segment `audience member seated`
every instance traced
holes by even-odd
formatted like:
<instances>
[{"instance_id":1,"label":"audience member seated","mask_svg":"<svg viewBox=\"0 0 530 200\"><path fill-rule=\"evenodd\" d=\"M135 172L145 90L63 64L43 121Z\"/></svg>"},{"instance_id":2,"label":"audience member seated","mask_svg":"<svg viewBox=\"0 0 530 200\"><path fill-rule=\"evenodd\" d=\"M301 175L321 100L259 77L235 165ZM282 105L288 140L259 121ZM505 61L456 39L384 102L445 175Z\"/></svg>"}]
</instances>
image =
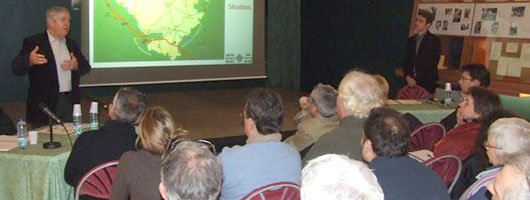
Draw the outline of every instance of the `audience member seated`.
<instances>
[{"instance_id":1,"label":"audience member seated","mask_svg":"<svg viewBox=\"0 0 530 200\"><path fill-rule=\"evenodd\" d=\"M461 67L461 75L458 83L460 87L461 91L460 92L464 94L469 94L469 88L474 87L480 87L487 88L490 83L490 73L484 65L480 64L469 64ZM452 129L456 125L457 121L457 109L439 122L448 130Z\"/></svg>"},{"instance_id":2,"label":"audience member seated","mask_svg":"<svg viewBox=\"0 0 530 200\"><path fill-rule=\"evenodd\" d=\"M318 140L319 137L337 127L339 123L338 118L336 115L336 102L337 94L334 88L328 85L320 84L314 87L309 97L300 97L300 103L302 110L299 115L303 115L300 123L297 124L297 130L295 134L284 141L300 151L305 149ZM306 113L308 114L301 114Z\"/></svg>"},{"instance_id":3,"label":"audience member seated","mask_svg":"<svg viewBox=\"0 0 530 200\"><path fill-rule=\"evenodd\" d=\"M530 152L524 152L523 154L515 157L515 158L507 160L507 162L494 181L487 186L488 191L492 194L492 199L497 200L526 200L530 199L530 156Z\"/></svg>"},{"instance_id":4,"label":"audience member seated","mask_svg":"<svg viewBox=\"0 0 530 200\"><path fill-rule=\"evenodd\" d=\"M480 122L480 126L473 151L472 155L465 160L463 164L461 173L450 194L452 199L457 199L478 179L474 178L480 173L484 171L488 168L492 166L489 161L484 144L488 135L488 130L492 123L501 118L505 118L518 117L518 115L510 111L503 109L498 109L493 111L489 114Z\"/></svg>"},{"instance_id":5,"label":"audience member seated","mask_svg":"<svg viewBox=\"0 0 530 200\"><path fill-rule=\"evenodd\" d=\"M172 140L167 146L166 150L162 157L160 173L161 175L161 182L159 186L160 193L164 200L216 200L218 197L222 180L221 164L216 157L205 144L190 141L176 140Z\"/></svg>"},{"instance_id":6,"label":"audience member seated","mask_svg":"<svg viewBox=\"0 0 530 200\"><path fill-rule=\"evenodd\" d=\"M452 129L448 131L445 137L435 144L434 149L434 156L448 155L448 154L457 156L462 161L466 160L473 150L480 126L479 122L481 118L486 116L491 112L501 107L500 99L498 95L484 88L478 87L473 87L469 89L469 93L465 95L465 99L459 106L457 113L457 125Z\"/></svg>"},{"instance_id":7,"label":"audience member seated","mask_svg":"<svg viewBox=\"0 0 530 200\"><path fill-rule=\"evenodd\" d=\"M373 108L369 116L364 125L364 132L362 146L362 155L364 160L368 162L384 192L386 200L397 199L395 200L408 199L450 199L446 188L437 174L433 171L421 163L407 156L410 137L410 132L406 122L399 112L385 107L385 108Z\"/></svg>"},{"instance_id":8,"label":"audience member seated","mask_svg":"<svg viewBox=\"0 0 530 200\"><path fill-rule=\"evenodd\" d=\"M386 97L383 90L373 76L355 70L346 74L339 86L337 102L337 111L340 122L339 126L333 130L321 136L309 151L304 158L304 163L312 159L325 154L337 154L346 155L353 159L362 160L361 151L361 137L363 124L371 109L384 106L386 103Z\"/></svg>"},{"instance_id":9,"label":"audience member seated","mask_svg":"<svg viewBox=\"0 0 530 200\"><path fill-rule=\"evenodd\" d=\"M255 189L272 183L281 182L293 182L298 184L301 176L301 164L300 155L298 151L289 145L281 141L280 129L284 112L283 103L280 95L273 91L268 89L256 89L251 92L248 97L243 112L243 117L244 131L248 138L245 145L241 146L235 146L231 148L225 147L218 157L222 164L223 174L223 181L220 199L225 200L240 199Z\"/></svg>"},{"instance_id":10,"label":"audience member seated","mask_svg":"<svg viewBox=\"0 0 530 200\"><path fill-rule=\"evenodd\" d=\"M381 75L377 74L373 75L373 76L377 82L380 86L382 89L383 87L384 96L387 97L388 97L388 95L390 88L388 81Z\"/></svg>"},{"instance_id":11,"label":"audience member seated","mask_svg":"<svg viewBox=\"0 0 530 200\"><path fill-rule=\"evenodd\" d=\"M461 70L461 74L460 78L458 82L461 89L460 91L462 95L469 94L469 89L472 87L480 87L487 88L490 83L490 73L484 65L480 64L470 64L462 66ZM440 121L440 122L445 128L447 130L454 128L457 123L457 109L450 114ZM409 127L413 130L421 125L421 121L414 116L409 113L407 113L404 115L409 123Z\"/></svg>"},{"instance_id":12,"label":"audience member seated","mask_svg":"<svg viewBox=\"0 0 530 200\"><path fill-rule=\"evenodd\" d=\"M478 180L469 187L461 197L460 199L489 199L488 193L486 191L486 186L492 182L501 170L501 166L509 162L519 155L530 153L530 124L528 121L518 118L502 118L495 121L489 128L487 139L482 146L486 149L489 162L494 166L476 176Z\"/></svg>"},{"instance_id":13,"label":"audience member seated","mask_svg":"<svg viewBox=\"0 0 530 200\"><path fill-rule=\"evenodd\" d=\"M152 199L160 199L160 194L158 188L160 181L160 168L161 156L164 151L165 146L169 139L177 138L185 134L185 130L176 129L171 114L161 107L153 107L146 110L140 119L139 124L140 132L136 141L136 151L127 151L120 158L117 172L112 186L111 199L116 200L122 199L125 200L129 199L133 200Z\"/></svg>"},{"instance_id":14,"label":"audience member seated","mask_svg":"<svg viewBox=\"0 0 530 200\"><path fill-rule=\"evenodd\" d=\"M113 103L109 105L108 114L111 120L105 123L99 130L84 132L77 138L67 161L65 168L65 179L68 184L74 186L83 175L86 172L97 165L107 161L119 159L122 154L129 150L133 150L137 135L135 131L134 124L145 109L144 94L132 88L124 87L119 90L114 97Z\"/></svg>"},{"instance_id":15,"label":"audience member seated","mask_svg":"<svg viewBox=\"0 0 530 200\"><path fill-rule=\"evenodd\" d=\"M349 158L343 155L327 154L309 161L302 171L301 190L301 199L306 200L383 200L385 195L372 171L364 163Z\"/></svg>"}]
</instances>

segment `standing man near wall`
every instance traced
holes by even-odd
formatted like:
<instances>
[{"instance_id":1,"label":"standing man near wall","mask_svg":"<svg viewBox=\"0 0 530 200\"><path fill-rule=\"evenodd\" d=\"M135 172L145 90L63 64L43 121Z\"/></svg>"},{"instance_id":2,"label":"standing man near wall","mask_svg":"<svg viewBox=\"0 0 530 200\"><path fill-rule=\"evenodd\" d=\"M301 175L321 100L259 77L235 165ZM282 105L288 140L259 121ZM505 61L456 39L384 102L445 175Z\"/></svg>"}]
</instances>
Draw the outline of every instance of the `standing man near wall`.
<instances>
[{"instance_id":1,"label":"standing man near wall","mask_svg":"<svg viewBox=\"0 0 530 200\"><path fill-rule=\"evenodd\" d=\"M419 85L427 89L430 93L434 93L436 86L436 81L439 79L437 71L437 66L440 55L440 42L438 38L428 31L429 27L431 26L434 19L434 14L426 10L420 9L416 17L414 25L415 32L416 34L408 39L407 48L407 55L404 70L405 80L408 86Z\"/></svg>"},{"instance_id":2,"label":"standing man near wall","mask_svg":"<svg viewBox=\"0 0 530 200\"><path fill-rule=\"evenodd\" d=\"M74 40L66 37L69 32L71 20L69 10L63 7L50 7L46 13L46 17L47 31L24 39L22 48L17 56L13 59L12 68L14 74L21 76L28 74L30 82L28 93L26 109L27 121L35 127L49 123L47 117L43 112L39 111L39 104L43 103L50 107L58 116L62 121L72 121L72 116L73 104L80 102L80 93L79 88L80 76L89 72L91 67L85 57L81 54L79 46Z\"/></svg>"}]
</instances>

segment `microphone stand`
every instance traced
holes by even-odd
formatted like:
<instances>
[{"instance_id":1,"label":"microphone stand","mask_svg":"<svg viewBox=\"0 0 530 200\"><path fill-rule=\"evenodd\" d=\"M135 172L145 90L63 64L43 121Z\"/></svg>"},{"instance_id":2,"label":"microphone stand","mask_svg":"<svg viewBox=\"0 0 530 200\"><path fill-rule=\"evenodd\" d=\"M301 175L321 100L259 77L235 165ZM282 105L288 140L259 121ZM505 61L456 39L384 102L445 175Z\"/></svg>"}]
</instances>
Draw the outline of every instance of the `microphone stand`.
<instances>
[{"instance_id":1,"label":"microphone stand","mask_svg":"<svg viewBox=\"0 0 530 200\"><path fill-rule=\"evenodd\" d=\"M50 138L50 142L47 142L43 144L43 148L46 149L55 149L61 147L61 143L59 142L54 142L53 139L53 125L54 123L51 117L49 117L49 128Z\"/></svg>"}]
</instances>

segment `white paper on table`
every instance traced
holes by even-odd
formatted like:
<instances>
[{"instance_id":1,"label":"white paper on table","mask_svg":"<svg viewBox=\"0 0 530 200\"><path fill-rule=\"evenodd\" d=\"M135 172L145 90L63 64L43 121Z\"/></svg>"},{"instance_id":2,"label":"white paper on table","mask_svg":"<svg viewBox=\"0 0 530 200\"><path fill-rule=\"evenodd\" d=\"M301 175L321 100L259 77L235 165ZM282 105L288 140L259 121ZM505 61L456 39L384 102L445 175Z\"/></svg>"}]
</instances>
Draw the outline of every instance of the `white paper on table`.
<instances>
[{"instance_id":1,"label":"white paper on table","mask_svg":"<svg viewBox=\"0 0 530 200\"><path fill-rule=\"evenodd\" d=\"M518 43L512 43L508 42L506 46L506 52L509 53L517 53L518 51Z\"/></svg>"},{"instance_id":2,"label":"white paper on table","mask_svg":"<svg viewBox=\"0 0 530 200\"><path fill-rule=\"evenodd\" d=\"M0 142L17 142L17 136L15 135L0 135Z\"/></svg>"},{"instance_id":3,"label":"white paper on table","mask_svg":"<svg viewBox=\"0 0 530 200\"><path fill-rule=\"evenodd\" d=\"M388 99L386 103L388 104L386 105L391 105L400 104L394 100Z\"/></svg>"},{"instance_id":4,"label":"white paper on table","mask_svg":"<svg viewBox=\"0 0 530 200\"><path fill-rule=\"evenodd\" d=\"M511 58L509 62L509 64L507 70L507 76L516 77L520 77L521 75L521 71L522 63L520 59L518 58Z\"/></svg>"},{"instance_id":5,"label":"white paper on table","mask_svg":"<svg viewBox=\"0 0 530 200\"><path fill-rule=\"evenodd\" d=\"M398 100L394 100L401 104L420 104L423 102L413 99L402 99Z\"/></svg>"},{"instance_id":6,"label":"white paper on table","mask_svg":"<svg viewBox=\"0 0 530 200\"><path fill-rule=\"evenodd\" d=\"M497 67L496 74L500 76L506 76L507 72L507 68L509 63L509 58L505 57L500 57L498 61Z\"/></svg>"},{"instance_id":7,"label":"white paper on table","mask_svg":"<svg viewBox=\"0 0 530 200\"><path fill-rule=\"evenodd\" d=\"M502 49L502 42L493 42L491 48L490 56L490 60L498 60L501 55Z\"/></svg>"},{"instance_id":8,"label":"white paper on table","mask_svg":"<svg viewBox=\"0 0 530 200\"><path fill-rule=\"evenodd\" d=\"M530 43L525 43L522 45L521 52L521 62L523 63L522 67L530 68Z\"/></svg>"}]
</instances>

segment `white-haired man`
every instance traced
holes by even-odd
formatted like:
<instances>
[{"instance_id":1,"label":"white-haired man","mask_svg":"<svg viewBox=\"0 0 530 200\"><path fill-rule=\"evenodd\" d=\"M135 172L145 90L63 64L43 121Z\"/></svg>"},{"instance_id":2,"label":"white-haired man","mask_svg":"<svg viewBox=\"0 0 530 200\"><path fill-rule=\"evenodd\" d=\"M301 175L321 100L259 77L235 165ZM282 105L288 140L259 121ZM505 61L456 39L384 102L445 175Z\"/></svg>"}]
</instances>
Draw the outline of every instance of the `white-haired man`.
<instances>
[{"instance_id":1,"label":"white-haired man","mask_svg":"<svg viewBox=\"0 0 530 200\"><path fill-rule=\"evenodd\" d=\"M344 155L328 154L319 157L309 161L302 171L301 196L301 200L320 200L324 199L329 200L383 200L384 196L383 192L375 176L369 168L362 162L351 159Z\"/></svg>"},{"instance_id":2,"label":"white-haired man","mask_svg":"<svg viewBox=\"0 0 530 200\"><path fill-rule=\"evenodd\" d=\"M529 180L530 176L530 152L524 152L523 154L519 155L512 159L507 162L494 181L487 186L488 190L491 194L493 200L526 200L530 199L530 184Z\"/></svg>"},{"instance_id":3,"label":"white-haired man","mask_svg":"<svg viewBox=\"0 0 530 200\"><path fill-rule=\"evenodd\" d=\"M460 198L461 200L470 199L489 199L486 189L486 186L492 182L499 174L503 165L507 163L511 160L522 154L530 152L530 123L524 119L518 118L500 118L493 123L489 128L487 138L483 145L486 151L489 161L493 166L477 175L477 180L464 193Z\"/></svg>"},{"instance_id":4,"label":"white-haired man","mask_svg":"<svg viewBox=\"0 0 530 200\"><path fill-rule=\"evenodd\" d=\"M294 147L299 151L302 151L317 141L319 137L337 127L339 123L336 110L336 106L337 92L331 85L319 84L314 87L309 97L300 97L300 104L303 110L296 116L301 116L301 120L297 125L297 130L295 134L284 141Z\"/></svg>"},{"instance_id":5,"label":"white-haired man","mask_svg":"<svg viewBox=\"0 0 530 200\"><path fill-rule=\"evenodd\" d=\"M67 37L70 29L70 18L69 9L62 7L52 7L47 10L46 15L47 31L24 39L20 52L14 59L12 63L12 69L15 75L22 76L27 74L29 76L30 84L28 91L27 103L26 107L27 111L26 115L29 123L32 123L33 127L48 124L48 117L38 109L39 104L43 103L47 105L64 121L72 121L72 112L74 103L79 103L80 99L79 81L82 74L88 73L91 67L81 52L78 43Z\"/></svg>"},{"instance_id":6,"label":"white-haired man","mask_svg":"<svg viewBox=\"0 0 530 200\"><path fill-rule=\"evenodd\" d=\"M386 101L384 90L378 83L373 76L359 71L354 70L346 74L339 86L337 102L337 112L340 122L338 127L320 137L304 158L304 163L319 156L330 153L346 155L357 160L362 160L361 147L361 140L363 125L372 108L381 107L385 105Z\"/></svg>"}]
</instances>

